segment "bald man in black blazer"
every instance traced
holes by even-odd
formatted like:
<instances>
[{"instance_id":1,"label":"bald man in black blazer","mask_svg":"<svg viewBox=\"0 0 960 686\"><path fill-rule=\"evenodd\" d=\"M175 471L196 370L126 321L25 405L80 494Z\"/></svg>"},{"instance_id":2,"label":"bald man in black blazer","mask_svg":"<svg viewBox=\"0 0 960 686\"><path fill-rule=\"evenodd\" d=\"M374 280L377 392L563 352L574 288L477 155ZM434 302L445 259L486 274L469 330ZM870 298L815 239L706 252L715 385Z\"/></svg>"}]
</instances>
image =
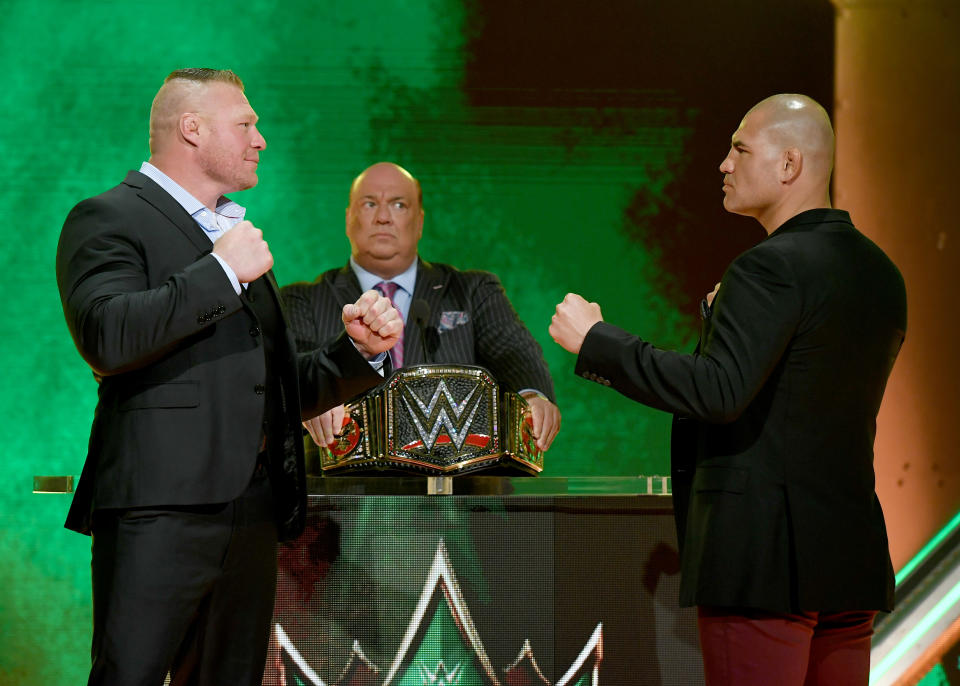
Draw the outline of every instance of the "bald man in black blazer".
<instances>
[{"instance_id":1,"label":"bald man in black blazer","mask_svg":"<svg viewBox=\"0 0 960 686\"><path fill-rule=\"evenodd\" d=\"M378 284L394 281L396 303L406 321L401 343L391 352L392 357L402 346L402 366L429 363L473 364L488 368L503 389L522 393L530 406L534 432L541 450L547 450L560 427L560 414L555 402L553 383L539 345L518 317L495 274L483 271L462 271L445 264L431 263L418 257L417 246L422 235L424 215L420 184L409 172L393 163L381 162L363 171L352 184L346 215L346 233L352 248L348 265L327 271L311 283L294 283L281 289L299 351L312 350L325 344L338 332L335 313L342 304L354 301L363 288L382 287ZM305 424L318 444L332 444L341 425L343 410L339 407Z\"/></svg>"},{"instance_id":2,"label":"bald man in black blazer","mask_svg":"<svg viewBox=\"0 0 960 686\"><path fill-rule=\"evenodd\" d=\"M804 95L779 95L766 99L750 110L733 136L730 152L721 165L726 210L758 218L770 236L732 262L704 310L702 337L695 355L666 351L603 321L599 306L570 293L558 307L549 331L561 346L577 354L576 373L648 405L675 414L672 451L673 492L681 561L681 605L696 605L708 685L868 684L872 622L876 611L892 609L894 584L883 514L874 489L873 453L876 419L888 376L906 334L906 294L901 274L881 249L854 228L847 213L830 207L829 190L835 140L826 111Z\"/></svg>"}]
</instances>

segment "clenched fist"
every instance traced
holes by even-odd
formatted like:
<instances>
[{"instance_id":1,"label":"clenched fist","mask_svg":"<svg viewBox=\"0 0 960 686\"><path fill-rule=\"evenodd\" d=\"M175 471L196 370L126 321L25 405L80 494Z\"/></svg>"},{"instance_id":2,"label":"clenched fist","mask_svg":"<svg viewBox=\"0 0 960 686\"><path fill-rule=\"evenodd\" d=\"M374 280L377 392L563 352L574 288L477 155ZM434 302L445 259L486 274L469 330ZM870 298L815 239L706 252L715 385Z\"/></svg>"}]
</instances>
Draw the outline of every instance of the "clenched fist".
<instances>
[{"instance_id":1,"label":"clenched fist","mask_svg":"<svg viewBox=\"0 0 960 686\"><path fill-rule=\"evenodd\" d=\"M241 283L249 283L260 277L273 266L273 257L260 229L256 228L251 222L246 220L238 223L215 241L213 251L227 263L234 272Z\"/></svg>"},{"instance_id":2,"label":"clenched fist","mask_svg":"<svg viewBox=\"0 0 960 686\"><path fill-rule=\"evenodd\" d=\"M600 306L596 303L588 302L578 294L568 293L561 303L557 305L555 314L553 315L549 329L549 333L558 344L571 353L578 354L586 335L595 324L603 320Z\"/></svg>"},{"instance_id":3,"label":"clenched fist","mask_svg":"<svg viewBox=\"0 0 960 686\"><path fill-rule=\"evenodd\" d=\"M344 305L341 317L347 333L354 342L358 350L368 359L382 352L390 350L400 338L404 324L400 313L391 305L390 300L375 290L370 290L363 293L355 303Z\"/></svg>"}]
</instances>

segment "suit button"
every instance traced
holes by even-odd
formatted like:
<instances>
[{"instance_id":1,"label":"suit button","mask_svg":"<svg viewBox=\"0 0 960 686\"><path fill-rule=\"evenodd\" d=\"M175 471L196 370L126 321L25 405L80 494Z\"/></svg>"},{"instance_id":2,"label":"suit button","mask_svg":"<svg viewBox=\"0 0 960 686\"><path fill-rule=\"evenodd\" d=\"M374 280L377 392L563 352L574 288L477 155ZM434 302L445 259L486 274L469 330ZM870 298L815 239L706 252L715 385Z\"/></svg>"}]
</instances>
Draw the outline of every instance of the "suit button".
<instances>
[{"instance_id":1,"label":"suit button","mask_svg":"<svg viewBox=\"0 0 960 686\"><path fill-rule=\"evenodd\" d=\"M256 384L254 388L254 392L258 395L264 395L266 390L266 389L265 385L261 384Z\"/></svg>"},{"instance_id":2,"label":"suit button","mask_svg":"<svg viewBox=\"0 0 960 686\"><path fill-rule=\"evenodd\" d=\"M260 335L260 329L256 326L252 326L249 331L249 332L252 337L256 337Z\"/></svg>"}]
</instances>

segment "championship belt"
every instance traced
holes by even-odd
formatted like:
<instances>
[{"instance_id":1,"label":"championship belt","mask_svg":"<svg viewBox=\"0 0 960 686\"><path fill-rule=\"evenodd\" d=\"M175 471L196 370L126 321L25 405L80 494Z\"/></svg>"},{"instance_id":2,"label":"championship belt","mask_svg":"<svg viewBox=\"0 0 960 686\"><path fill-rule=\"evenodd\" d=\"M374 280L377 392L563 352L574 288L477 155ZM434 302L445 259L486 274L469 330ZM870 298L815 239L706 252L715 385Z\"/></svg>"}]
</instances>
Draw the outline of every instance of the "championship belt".
<instances>
[{"instance_id":1,"label":"championship belt","mask_svg":"<svg viewBox=\"0 0 960 686\"><path fill-rule=\"evenodd\" d=\"M334 446L319 448L321 468L324 472L350 471L399 470L437 476L462 474L498 466L513 467L535 475L543 469L543 454L532 435L527 402L515 392L501 392L493 376L485 368L463 365L420 365L398 369L382 384L348 406L349 416Z\"/></svg>"}]
</instances>

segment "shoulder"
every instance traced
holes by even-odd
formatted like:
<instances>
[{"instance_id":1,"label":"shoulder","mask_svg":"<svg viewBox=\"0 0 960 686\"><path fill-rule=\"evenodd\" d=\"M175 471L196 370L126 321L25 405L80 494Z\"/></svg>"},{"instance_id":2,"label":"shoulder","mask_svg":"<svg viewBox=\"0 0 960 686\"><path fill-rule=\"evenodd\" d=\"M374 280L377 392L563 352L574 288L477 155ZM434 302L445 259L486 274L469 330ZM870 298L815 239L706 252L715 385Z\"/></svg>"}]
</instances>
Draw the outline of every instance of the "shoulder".
<instances>
[{"instance_id":1,"label":"shoulder","mask_svg":"<svg viewBox=\"0 0 960 686\"><path fill-rule=\"evenodd\" d=\"M421 259L420 266L421 274L429 278L435 278L468 284L478 284L486 282L499 283L498 277L491 272L482 270L462 270L449 264L432 262Z\"/></svg>"},{"instance_id":2,"label":"shoulder","mask_svg":"<svg viewBox=\"0 0 960 686\"><path fill-rule=\"evenodd\" d=\"M124 182L99 194L80 201L69 212L64 222L60 236L59 249L69 251L77 249L84 243L90 240L102 240L128 242L135 242L144 235L142 231L137 231L143 224L143 216L149 207L138 195L137 191ZM136 221L131 221L131 217L137 217Z\"/></svg>"},{"instance_id":3,"label":"shoulder","mask_svg":"<svg viewBox=\"0 0 960 686\"><path fill-rule=\"evenodd\" d=\"M97 195L82 200L71 209L64 223L64 232L78 231L82 232L91 231L95 233L110 233L116 230L123 235L128 237L148 223L155 212L149 199L152 194L166 194L163 190L146 176L135 171L129 171L123 182ZM137 221L131 221L131 216L138 217Z\"/></svg>"},{"instance_id":4,"label":"shoulder","mask_svg":"<svg viewBox=\"0 0 960 686\"><path fill-rule=\"evenodd\" d=\"M132 202L138 202L137 189L124 182L96 195L83 199L74 206L68 216L84 215L95 212L108 214L121 211Z\"/></svg>"},{"instance_id":5,"label":"shoulder","mask_svg":"<svg viewBox=\"0 0 960 686\"><path fill-rule=\"evenodd\" d=\"M785 277L792 271L792 267L810 247L808 244L811 233L781 233L775 232L736 257L730 264L730 270L764 274L768 272L772 272Z\"/></svg>"},{"instance_id":6,"label":"shoulder","mask_svg":"<svg viewBox=\"0 0 960 686\"><path fill-rule=\"evenodd\" d=\"M349 278L344 272L346 268L335 268L326 271L317 276L313 281L303 281L293 282L284 286L280 290L284 293L305 293L317 292L336 285L343 279Z\"/></svg>"},{"instance_id":7,"label":"shoulder","mask_svg":"<svg viewBox=\"0 0 960 686\"><path fill-rule=\"evenodd\" d=\"M287 307L297 307L320 311L338 312L342 303L350 300L350 295L354 289L351 283L352 274L347 267L330 269L322 273L314 281L303 281L290 283L280 288L281 297Z\"/></svg>"}]
</instances>

